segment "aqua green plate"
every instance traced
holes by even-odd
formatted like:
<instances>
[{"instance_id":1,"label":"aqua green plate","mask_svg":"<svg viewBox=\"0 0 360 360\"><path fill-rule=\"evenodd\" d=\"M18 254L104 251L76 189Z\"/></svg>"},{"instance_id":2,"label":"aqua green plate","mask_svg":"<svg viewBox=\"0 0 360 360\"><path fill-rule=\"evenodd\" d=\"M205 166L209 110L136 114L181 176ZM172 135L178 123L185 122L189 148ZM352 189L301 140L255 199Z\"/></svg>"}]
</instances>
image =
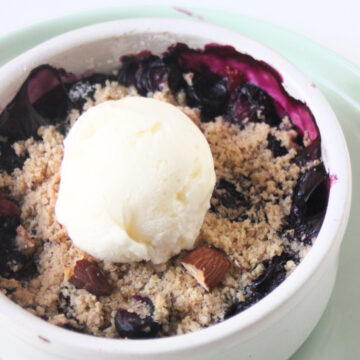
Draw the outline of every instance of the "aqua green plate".
<instances>
[{"instance_id":1,"label":"aqua green plate","mask_svg":"<svg viewBox=\"0 0 360 360\"><path fill-rule=\"evenodd\" d=\"M306 73L323 92L336 114L344 131L352 158L353 178L360 179L360 162L354 161L359 154L360 132L360 70L335 54L294 33L260 21L229 12L196 8L190 8L194 18L227 27L263 42L286 57ZM360 192L354 179L353 199L349 224L342 247L339 270L335 289L325 313L317 326L308 339L290 360L360 360L360 288L359 284L360 274L360 222L357 218L360 214ZM83 26L110 20L133 17L166 17L183 18L190 15L169 6L121 6L121 7L81 13L42 23L16 32L0 39L0 65L28 49L58 34Z\"/></svg>"}]
</instances>

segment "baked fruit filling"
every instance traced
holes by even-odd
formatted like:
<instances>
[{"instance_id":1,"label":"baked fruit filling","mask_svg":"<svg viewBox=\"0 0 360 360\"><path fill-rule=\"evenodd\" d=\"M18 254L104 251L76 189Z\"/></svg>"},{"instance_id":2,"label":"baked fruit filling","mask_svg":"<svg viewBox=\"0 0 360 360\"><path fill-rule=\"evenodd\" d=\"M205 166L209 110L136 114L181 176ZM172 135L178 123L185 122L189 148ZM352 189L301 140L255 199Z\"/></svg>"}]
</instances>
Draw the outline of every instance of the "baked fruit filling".
<instances>
[{"instance_id":1,"label":"baked fruit filling","mask_svg":"<svg viewBox=\"0 0 360 360\"><path fill-rule=\"evenodd\" d=\"M183 44L173 44L164 54L157 56L148 51L121 57L121 66L110 74L94 74L80 78L49 65L42 65L32 71L14 98L0 115L0 287L5 295L32 313L54 324L79 332L105 337L142 338L169 336L191 332L221 321L246 309L263 298L289 276L310 249L318 234L325 215L329 190L329 178L321 158L320 135L313 116L305 104L286 93L279 73L267 64L240 53L230 46L211 44L200 50L191 49ZM82 251L73 244L64 227L57 222L54 212L59 186L64 137L80 115L89 108L108 100L118 100L129 96L144 96L167 102L179 108L199 127L209 143L215 165L216 183L211 202L193 250L185 250L164 263L156 264L150 262L116 263L101 261Z\"/></svg>"}]
</instances>

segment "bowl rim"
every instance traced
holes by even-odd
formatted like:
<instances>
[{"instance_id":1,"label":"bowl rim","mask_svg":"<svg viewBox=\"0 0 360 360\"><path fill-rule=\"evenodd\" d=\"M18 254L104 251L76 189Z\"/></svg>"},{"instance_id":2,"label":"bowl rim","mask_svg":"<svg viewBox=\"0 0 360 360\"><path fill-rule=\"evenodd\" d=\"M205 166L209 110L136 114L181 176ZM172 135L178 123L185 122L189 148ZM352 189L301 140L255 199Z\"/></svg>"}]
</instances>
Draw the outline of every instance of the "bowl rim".
<instances>
[{"instance_id":1,"label":"bowl rim","mask_svg":"<svg viewBox=\"0 0 360 360\"><path fill-rule=\"evenodd\" d=\"M10 300L4 295L0 293L0 318L11 327L30 329L54 344L64 347L96 351L134 355L146 354L151 355L171 353L181 350L189 350L222 340L234 334L245 333L273 314L289 300L298 294L318 269L327 256L339 248L349 215L351 199L351 170L349 154L343 133L334 113L323 96L310 79L283 57L265 45L234 31L215 25L187 19L159 18L133 18L105 22L76 29L55 37L25 52L0 68L0 78L10 79L20 71L27 72L31 61L48 58L52 55L85 43L120 35L136 33L177 33L212 39L211 42L217 42L231 45L243 52L242 47L255 58L269 63L286 79L291 76L299 87L306 92L305 100L311 110L321 108L320 114L326 117L332 128L332 133L326 127L326 138L330 138L337 150L327 149L331 159L337 158L336 174L341 174L341 179L331 187L327 211L322 227L315 242L309 252L289 277L269 294L245 311L222 322L192 333L157 339L135 340L112 339L96 337L67 330L51 324L28 312ZM323 123L316 122L324 140Z\"/></svg>"}]
</instances>

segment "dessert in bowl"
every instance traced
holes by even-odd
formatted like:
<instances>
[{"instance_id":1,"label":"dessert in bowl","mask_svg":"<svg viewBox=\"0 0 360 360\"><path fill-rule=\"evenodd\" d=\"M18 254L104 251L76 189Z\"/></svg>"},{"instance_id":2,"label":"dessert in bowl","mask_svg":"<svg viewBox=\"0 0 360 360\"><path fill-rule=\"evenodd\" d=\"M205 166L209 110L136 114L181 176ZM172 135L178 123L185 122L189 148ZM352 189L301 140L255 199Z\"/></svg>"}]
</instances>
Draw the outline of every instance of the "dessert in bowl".
<instances>
[{"instance_id":1,"label":"dessert in bowl","mask_svg":"<svg viewBox=\"0 0 360 360\"><path fill-rule=\"evenodd\" d=\"M325 101L311 83L272 51L237 34L208 25L184 21L150 20L141 22L125 21L104 24L77 31L46 43L8 64L2 72L8 76L7 93L16 92L29 74L18 75L23 64L33 71L12 104L2 114L2 124L17 121L17 126L8 126L2 135L17 142L12 148L19 156L30 154L22 168L3 179L11 194L3 200L13 212L17 211L14 197L18 196L21 208L21 239L31 238L25 249L29 250L33 239L36 256L24 256L35 261L36 274L30 279L16 279L18 269L28 276L34 266L30 260L23 272L15 256L2 284L9 297L50 322L85 333L113 337L163 337L146 341L146 349L139 349L139 341L95 338L54 327L26 313L4 298L4 303L24 321L36 324L37 334L19 334L18 338L33 336L39 346L56 355L56 347L66 344L65 356L99 356L98 350L106 357L149 358L159 355L169 358L172 351L175 358L189 353L205 357L224 348L241 347L231 356L248 355L261 358L276 344L273 358L284 358L294 351L316 323L328 299L336 270L335 261L349 206L350 176L346 147L335 118ZM186 113L205 135L213 154L217 179L209 210L193 250L185 246L183 252L160 264L154 262L112 263L92 258L72 245L64 228L54 220L54 212L61 160L63 135L83 110L107 100L117 100L129 96L145 95L169 102ZM57 120L50 124L38 122L33 130L23 125L18 110L21 96L33 94L29 89L44 89L37 82L46 77L70 100L71 108L48 106L43 103L60 104L64 96L55 91L52 96L31 95L36 112ZM199 250L221 258L222 273L215 282L207 281L206 266L197 264ZM83 76L80 80L71 77L87 72L106 74L119 67L118 58L125 55L122 66L115 74ZM100 287L91 283L92 273L108 284ZM305 311L307 315L295 331L291 323L302 317ZM290 326L285 345L279 335ZM20 128L34 132L18 138ZM133 333L123 331L129 324L138 329ZM314 240L327 209L319 236ZM333 136L321 137L329 128ZM13 95L3 98L6 106ZM40 252L36 240L43 239ZM337 181L330 186L329 175ZM265 61L260 62L237 51ZM206 329L184 335L202 327ZM303 204L309 200L310 209ZM320 157L320 143L324 160ZM194 35L207 32L208 36Z\"/></svg>"}]
</instances>

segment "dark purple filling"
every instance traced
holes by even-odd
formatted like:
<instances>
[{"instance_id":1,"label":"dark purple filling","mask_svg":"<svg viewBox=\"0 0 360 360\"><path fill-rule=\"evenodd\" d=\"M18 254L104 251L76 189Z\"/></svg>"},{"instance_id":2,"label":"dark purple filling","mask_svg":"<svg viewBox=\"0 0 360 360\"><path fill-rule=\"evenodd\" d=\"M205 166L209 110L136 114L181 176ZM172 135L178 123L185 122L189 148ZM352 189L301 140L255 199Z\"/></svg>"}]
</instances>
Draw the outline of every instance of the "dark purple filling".
<instances>
[{"instance_id":1,"label":"dark purple filling","mask_svg":"<svg viewBox=\"0 0 360 360\"><path fill-rule=\"evenodd\" d=\"M242 206L246 207L248 206L248 202L243 193L236 190L236 185L228 180L221 178L216 185L213 196L218 199L223 207L231 209L238 208Z\"/></svg>"},{"instance_id":2,"label":"dark purple filling","mask_svg":"<svg viewBox=\"0 0 360 360\"><path fill-rule=\"evenodd\" d=\"M135 311L129 311L129 309L122 308L118 309L115 315L114 321L116 330L121 337L134 339L145 338L151 338L155 337L161 329L161 325L153 319L154 306L150 299L139 296L135 296L130 299L132 303L137 303L137 307L141 306L141 314Z\"/></svg>"},{"instance_id":3,"label":"dark purple filling","mask_svg":"<svg viewBox=\"0 0 360 360\"><path fill-rule=\"evenodd\" d=\"M285 279L286 275L285 265L290 259L297 263L299 262L298 256L291 251L285 251L279 256L275 256L270 260L262 262L265 268L262 274L254 280L251 286L245 288L245 301L240 301L236 300L228 309L224 318L228 318L237 314L245 310L255 303L262 299L262 298L273 290Z\"/></svg>"},{"instance_id":4,"label":"dark purple filling","mask_svg":"<svg viewBox=\"0 0 360 360\"><path fill-rule=\"evenodd\" d=\"M211 121L220 114L225 120L242 127L249 122L266 122L275 128L279 125L284 115L288 115L298 134L297 142L300 149L293 161L302 167L309 161L321 159L320 135L312 113L305 104L287 94L282 84L282 76L268 64L238 52L233 47L214 44L205 45L204 50L191 49L184 44L179 43L172 46L161 56L157 56L148 51L122 57L118 75L94 74L78 79L73 75L47 65L39 66L32 71L13 100L8 105L0 116L0 135L8 138L10 143L0 143L1 156L0 161L0 169L11 173L15 167L21 167L25 159L16 156L10 145L15 141L37 135L38 128L43 125L56 125L61 132L65 133L67 129L66 118L70 111L75 108L81 110L88 97L92 97L95 91L94 84L99 83L104 84L107 79L115 80L126 86L134 85L141 95L160 90L165 82L174 94L182 90L186 93L187 105L199 108L202 121ZM289 240L310 244L319 231L325 215L329 190L329 177L322 164L301 174L294 191L292 201L292 207L287 226L283 230ZM286 271L284 266L288 260L299 261L298 256L290 250L263 263L265 270L246 291L246 298L244 302L234 302L227 312L227 317L242 311L265 296L285 279ZM120 308L115 319L116 328L121 336L134 337L142 337L153 336L159 329L157 323L153 323L150 315L144 318ZM0 264L0 274L7 276L13 275L8 265L8 260L29 262L12 246L18 219L0 218L0 249L3 255ZM213 194L217 202L228 209L247 207L249 201L236 188L236 184L224 179L220 179ZM274 136L270 135L267 139L269 148L276 157L285 155L287 151ZM306 148L303 144L303 135L306 130L312 143ZM192 82L188 83L183 78L184 73L192 77ZM241 211L238 218L231 221L242 221ZM285 230L294 229L293 236Z\"/></svg>"},{"instance_id":5,"label":"dark purple filling","mask_svg":"<svg viewBox=\"0 0 360 360\"><path fill-rule=\"evenodd\" d=\"M199 50L189 49L186 45L178 44L167 51L171 55L174 53L178 55L178 63L183 70L200 72L209 71L222 76L228 80L228 88L230 92L234 90L245 83L249 83L255 85L264 91L272 98L278 114L281 118L284 114L288 114L292 122L298 130L302 136L305 130L307 131L311 140L318 138L319 134L314 118L309 108L303 103L287 94L282 84L282 77L276 70L264 62L256 60L248 55L237 52L233 47L214 44L210 44L206 45L204 50Z\"/></svg>"},{"instance_id":6,"label":"dark purple filling","mask_svg":"<svg viewBox=\"0 0 360 360\"><path fill-rule=\"evenodd\" d=\"M14 278L19 280L31 277L36 271L36 267L32 257L26 254L22 253L18 247L16 240L17 234L17 229L20 224L20 211L17 205L13 201L1 196L0 197L0 255L1 253L0 262L0 276L7 278Z\"/></svg>"},{"instance_id":7,"label":"dark purple filling","mask_svg":"<svg viewBox=\"0 0 360 360\"><path fill-rule=\"evenodd\" d=\"M285 155L289 152L288 151L285 147L284 148L281 144L273 135L269 134L267 138L268 143L268 147L272 152L274 157L280 157Z\"/></svg>"},{"instance_id":8,"label":"dark purple filling","mask_svg":"<svg viewBox=\"0 0 360 360\"><path fill-rule=\"evenodd\" d=\"M329 183L329 179L324 167L323 164L317 166L312 168L301 175L293 192L292 205L291 212L288 221L290 228L295 229L295 238L299 241L312 245L312 238L317 235L320 229L326 210L328 195Z\"/></svg>"}]
</instances>

